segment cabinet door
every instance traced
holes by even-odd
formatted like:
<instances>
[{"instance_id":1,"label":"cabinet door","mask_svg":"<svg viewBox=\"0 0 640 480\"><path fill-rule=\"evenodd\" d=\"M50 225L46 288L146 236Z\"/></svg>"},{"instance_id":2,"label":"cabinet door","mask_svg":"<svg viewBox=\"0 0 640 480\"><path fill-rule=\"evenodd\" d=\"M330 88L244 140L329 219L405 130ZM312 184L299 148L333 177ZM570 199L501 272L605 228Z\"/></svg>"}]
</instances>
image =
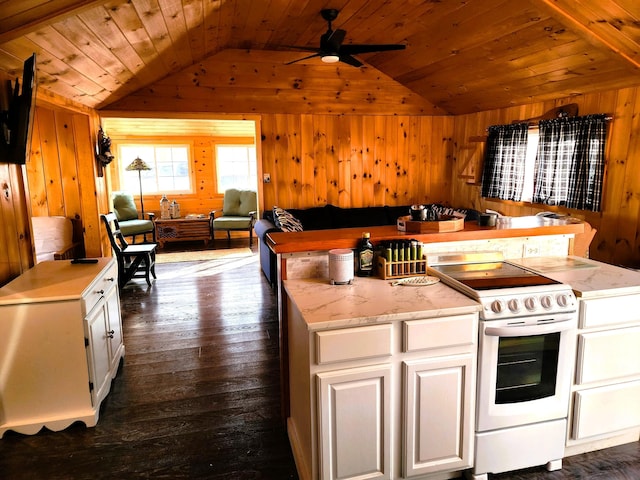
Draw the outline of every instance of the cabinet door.
<instances>
[{"instance_id":1,"label":"cabinet door","mask_svg":"<svg viewBox=\"0 0 640 480\"><path fill-rule=\"evenodd\" d=\"M386 364L317 374L318 383L320 466L320 478L324 480L343 480L359 478L376 479L390 479L391 407L391 367Z\"/></svg>"},{"instance_id":2,"label":"cabinet door","mask_svg":"<svg viewBox=\"0 0 640 480\"><path fill-rule=\"evenodd\" d=\"M473 422L474 395L472 367L472 354L403 362L404 395L404 416L403 472L406 477L444 471L449 471L472 466L471 453Z\"/></svg>"},{"instance_id":3,"label":"cabinet door","mask_svg":"<svg viewBox=\"0 0 640 480\"><path fill-rule=\"evenodd\" d=\"M107 334L109 353L110 370L113 378L118 367L119 361L123 354L124 346L123 342L121 316L118 290L115 286L107 292L105 301L107 310Z\"/></svg>"},{"instance_id":4,"label":"cabinet door","mask_svg":"<svg viewBox=\"0 0 640 480\"><path fill-rule=\"evenodd\" d=\"M88 341L87 350L87 357L89 365L89 373L90 381L93 385L92 394L92 401L93 405L98 405L108 392L109 388L109 382L111 378L109 374L111 365L109 349L110 338L108 332L108 313L107 304L103 299L95 306L86 319L87 337Z\"/></svg>"}]
</instances>

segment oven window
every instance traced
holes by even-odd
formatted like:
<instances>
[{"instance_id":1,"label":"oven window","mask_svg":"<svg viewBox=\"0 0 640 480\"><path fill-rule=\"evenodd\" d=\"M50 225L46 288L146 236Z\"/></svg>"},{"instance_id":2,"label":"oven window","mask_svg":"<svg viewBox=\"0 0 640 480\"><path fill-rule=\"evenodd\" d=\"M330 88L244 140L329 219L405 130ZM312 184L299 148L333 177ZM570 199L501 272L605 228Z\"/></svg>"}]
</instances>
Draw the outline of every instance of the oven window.
<instances>
[{"instance_id":1,"label":"oven window","mask_svg":"<svg viewBox=\"0 0 640 480\"><path fill-rule=\"evenodd\" d=\"M499 341L496 394L496 404L502 404L520 402L539 399L555 395L560 339L560 332L550 334L516 337L501 337Z\"/></svg>"}]
</instances>

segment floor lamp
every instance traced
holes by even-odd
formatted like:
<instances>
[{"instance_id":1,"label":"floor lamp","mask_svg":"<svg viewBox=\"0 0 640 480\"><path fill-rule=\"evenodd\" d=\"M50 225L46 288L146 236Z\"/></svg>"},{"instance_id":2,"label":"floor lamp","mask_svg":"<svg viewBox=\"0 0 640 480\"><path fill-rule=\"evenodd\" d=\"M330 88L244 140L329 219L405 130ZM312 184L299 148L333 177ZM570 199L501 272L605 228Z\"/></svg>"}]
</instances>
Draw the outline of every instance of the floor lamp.
<instances>
[{"instance_id":1,"label":"floor lamp","mask_svg":"<svg viewBox=\"0 0 640 480\"><path fill-rule=\"evenodd\" d=\"M140 199L142 218L144 218L144 208L142 186L141 175L141 171L146 170L151 170L151 168L141 159L138 156L132 163L127 166L125 170L130 171L138 171L139 177L140 195Z\"/></svg>"}]
</instances>

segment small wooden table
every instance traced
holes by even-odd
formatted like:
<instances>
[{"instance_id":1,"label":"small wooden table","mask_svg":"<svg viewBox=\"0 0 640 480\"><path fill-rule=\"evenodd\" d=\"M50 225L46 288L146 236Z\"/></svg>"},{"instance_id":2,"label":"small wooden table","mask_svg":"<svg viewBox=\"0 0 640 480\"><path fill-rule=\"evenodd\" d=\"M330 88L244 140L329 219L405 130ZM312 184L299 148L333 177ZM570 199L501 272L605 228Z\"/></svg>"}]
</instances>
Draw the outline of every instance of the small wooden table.
<instances>
[{"instance_id":1,"label":"small wooden table","mask_svg":"<svg viewBox=\"0 0 640 480\"><path fill-rule=\"evenodd\" d=\"M155 219L156 235L160 248L163 248L165 242L179 241L188 241L203 240L205 245L212 239L211 219L207 216L203 217L187 217L171 219Z\"/></svg>"}]
</instances>

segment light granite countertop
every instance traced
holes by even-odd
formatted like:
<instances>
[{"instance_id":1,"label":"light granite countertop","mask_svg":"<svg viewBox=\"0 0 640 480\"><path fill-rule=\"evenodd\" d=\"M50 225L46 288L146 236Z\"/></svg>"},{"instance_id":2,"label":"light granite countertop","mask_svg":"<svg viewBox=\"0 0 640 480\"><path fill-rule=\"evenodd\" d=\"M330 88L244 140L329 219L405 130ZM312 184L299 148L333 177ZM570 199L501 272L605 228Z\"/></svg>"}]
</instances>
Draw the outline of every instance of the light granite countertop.
<instances>
[{"instance_id":1,"label":"light granite countertop","mask_svg":"<svg viewBox=\"0 0 640 480\"><path fill-rule=\"evenodd\" d=\"M331 285L326 278L285 280L284 287L289 297L300 311L310 330L317 330L394 321L433 318L478 312L481 307L477 302L440 282L432 285L422 286L392 286L390 280L356 277L351 285Z\"/></svg>"},{"instance_id":2,"label":"light granite countertop","mask_svg":"<svg viewBox=\"0 0 640 480\"><path fill-rule=\"evenodd\" d=\"M526 258L509 261L571 286L578 298L594 298L618 295L640 294L640 271L615 266L605 263L580 257L569 256L567 257L548 257Z\"/></svg>"}]
</instances>

